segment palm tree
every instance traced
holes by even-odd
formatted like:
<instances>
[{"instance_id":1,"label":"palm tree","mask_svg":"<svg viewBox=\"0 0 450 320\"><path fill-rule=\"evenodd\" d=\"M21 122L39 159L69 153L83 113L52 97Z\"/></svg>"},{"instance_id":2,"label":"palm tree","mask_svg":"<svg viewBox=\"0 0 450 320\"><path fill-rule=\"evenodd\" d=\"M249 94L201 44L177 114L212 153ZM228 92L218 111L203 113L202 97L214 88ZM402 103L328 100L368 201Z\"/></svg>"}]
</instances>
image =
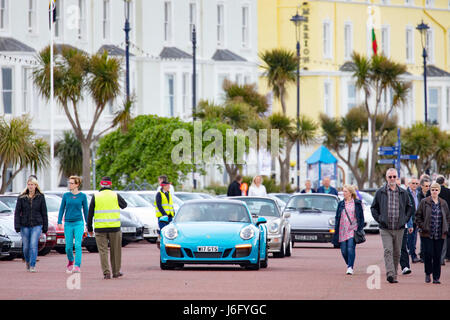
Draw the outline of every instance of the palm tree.
<instances>
[{"instance_id":1,"label":"palm tree","mask_svg":"<svg viewBox=\"0 0 450 320\"><path fill-rule=\"evenodd\" d=\"M48 158L49 150L47 142L41 138L36 138L35 134L31 128L31 119L25 116L24 117L12 118L8 123L4 118L0 118L0 162L1 182L0 193L4 193L9 186L20 171L27 167L31 167L35 171L48 165ZM12 175L8 178L7 171L9 167L13 169Z\"/></svg>"},{"instance_id":2,"label":"palm tree","mask_svg":"<svg viewBox=\"0 0 450 320\"><path fill-rule=\"evenodd\" d=\"M286 115L287 107L286 109L287 86L292 83L296 83L297 62L297 58L294 52L292 51L281 48L275 48L277 49L267 50L259 54L260 58L264 63L261 67L265 70L264 75L267 78L268 86L273 92L275 97L280 101L282 108L283 114Z\"/></svg>"},{"instance_id":3,"label":"palm tree","mask_svg":"<svg viewBox=\"0 0 450 320\"><path fill-rule=\"evenodd\" d=\"M72 131L64 131L64 136L62 140L58 141L55 145L55 156L60 159L60 172L62 176L67 178L73 175L81 175L82 171L82 160L83 156L82 151L81 144L78 140L75 135Z\"/></svg>"},{"instance_id":4,"label":"palm tree","mask_svg":"<svg viewBox=\"0 0 450 320\"><path fill-rule=\"evenodd\" d=\"M128 128L132 122L132 108L134 107L135 99L133 96L131 99L126 100L123 104L123 109L120 110L114 113L114 117L112 125L114 126L114 127L118 125L122 131L124 133L128 132Z\"/></svg>"},{"instance_id":5,"label":"palm tree","mask_svg":"<svg viewBox=\"0 0 450 320\"><path fill-rule=\"evenodd\" d=\"M91 185L90 172L90 163L91 159L90 150L92 143L98 139L106 130L94 135L96 125L107 104L113 102L120 92L119 78L120 74L120 61L116 58L108 57L107 52L90 56L82 51L70 46L62 45L59 51L55 52L54 81L54 88L55 96L62 107L74 131L76 138L80 141L83 153L82 170L85 187L89 190ZM38 55L39 66L33 71L33 79L41 95L47 99L50 99L50 48L46 46ZM83 128L80 121L78 105L88 91L95 103L94 115L89 128ZM112 125L106 129L112 129Z\"/></svg>"}]
</instances>

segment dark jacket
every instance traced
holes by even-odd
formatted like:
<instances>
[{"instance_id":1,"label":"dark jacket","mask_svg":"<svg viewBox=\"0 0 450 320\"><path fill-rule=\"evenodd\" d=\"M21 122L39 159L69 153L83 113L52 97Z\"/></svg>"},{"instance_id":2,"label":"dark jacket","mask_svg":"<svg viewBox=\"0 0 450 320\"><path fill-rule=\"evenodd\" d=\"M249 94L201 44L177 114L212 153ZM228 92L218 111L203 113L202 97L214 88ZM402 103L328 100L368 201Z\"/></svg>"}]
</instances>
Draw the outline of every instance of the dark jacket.
<instances>
[{"instance_id":1,"label":"dark jacket","mask_svg":"<svg viewBox=\"0 0 450 320\"><path fill-rule=\"evenodd\" d=\"M242 192L240 189L240 183L236 181L234 181L228 186L227 196L231 197L232 196L242 196Z\"/></svg>"},{"instance_id":2,"label":"dark jacket","mask_svg":"<svg viewBox=\"0 0 450 320\"><path fill-rule=\"evenodd\" d=\"M33 199L28 196L28 193L19 195L16 205L15 211L14 224L16 232L20 232L22 227L33 227L37 226L42 225L42 233L46 233L48 229L48 221L47 208L45 198L45 196L37 190Z\"/></svg>"},{"instance_id":3,"label":"dark jacket","mask_svg":"<svg viewBox=\"0 0 450 320\"><path fill-rule=\"evenodd\" d=\"M412 212L410 220L408 222L408 228L413 228L414 226L414 222L416 209L415 206L414 197L412 193L410 188L408 186L407 191L409 198L412 205ZM417 189L416 191L419 204L420 202L420 193Z\"/></svg>"},{"instance_id":4,"label":"dark jacket","mask_svg":"<svg viewBox=\"0 0 450 320\"><path fill-rule=\"evenodd\" d=\"M329 185L330 192L327 194L330 194L338 196L338 192L334 187L330 186ZM324 186L320 186L317 190L317 193L325 193L325 188Z\"/></svg>"},{"instance_id":5,"label":"dark jacket","mask_svg":"<svg viewBox=\"0 0 450 320\"><path fill-rule=\"evenodd\" d=\"M335 232L333 236L332 243L337 246L339 246L339 234L340 222L342 214L346 214L344 210L345 206L345 200L343 200L339 202L336 212L335 221ZM355 199L355 214L358 226L357 230L363 230L365 221L364 218L362 203L359 199Z\"/></svg>"},{"instance_id":6,"label":"dark jacket","mask_svg":"<svg viewBox=\"0 0 450 320\"><path fill-rule=\"evenodd\" d=\"M89 213L88 217L87 226L88 232L92 232L93 230L93 221L95 210L95 195L93 195L90 202L89 209ZM103 233L116 232L120 231L120 228L102 228L100 229L96 229L95 232ZM127 207L127 202L117 193L116 192L118 200L118 204L121 209L123 209ZM109 190L111 188L102 188L101 187L100 192L107 189Z\"/></svg>"},{"instance_id":7,"label":"dark jacket","mask_svg":"<svg viewBox=\"0 0 450 320\"><path fill-rule=\"evenodd\" d=\"M430 237L432 205L432 200L431 196L426 198L421 201L415 215L415 222L418 228L421 237ZM445 200L438 198L441 206L442 216L442 238L445 239L448 233L449 228L450 216L450 210Z\"/></svg>"},{"instance_id":8,"label":"dark jacket","mask_svg":"<svg viewBox=\"0 0 450 320\"><path fill-rule=\"evenodd\" d=\"M317 191L315 189L311 188L311 192L313 193L317 193ZM306 189L304 189L300 192L302 193L306 193Z\"/></svg>"},{"instance_id":9,"label":"dark jacket","mask_svg":"<svg viewBox=\"0 0 450 320\"><path fill-rule=\"evenodd\" d=\"M386 185L382 186L384 187L379 188L376 192L373 202L371 206L371 210L373 218L377 221L381 229L388 229L388 195L386 189ZM411 217L412 213L412 208L413 206L407 193L404 189L397 187L399 194L399 226L402 230Z\"/></svg>"}]
</instances>

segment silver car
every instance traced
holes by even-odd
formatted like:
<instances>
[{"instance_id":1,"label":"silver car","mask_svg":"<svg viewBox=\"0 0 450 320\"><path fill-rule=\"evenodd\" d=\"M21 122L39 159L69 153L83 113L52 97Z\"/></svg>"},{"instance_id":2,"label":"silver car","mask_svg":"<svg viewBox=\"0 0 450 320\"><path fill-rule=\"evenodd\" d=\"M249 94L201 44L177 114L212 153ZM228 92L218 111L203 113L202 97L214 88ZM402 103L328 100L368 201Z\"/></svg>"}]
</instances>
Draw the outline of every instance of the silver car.
<instances>
[{"instance_id":1,"label":"silver car","mask_svg":"<svg viewBox=\"0 0 450 320\"><path fill-rule=\"evenodd\" d=\"M269 197L253 197L244 196L240 197L233 197L229 199L238 200L245 202L253 217L255 219L262 217L266 218L267 222L267 236L268 252L273 253L274 257L281 258L287 256L291 256L291 226L289 221L290 215L290 211L283 214L278 205L277 201Z\"/></svg>"},{"instance_id":2,"label":"silver car","mask_svg":"<svg viewBox=\"0 0 450 320\"><path fill-rule=\"evenodd\" d=\"M339 200L337 196L325 194L294 194L289 200L285 208L284 213L291 213L290 221L291 227L291 233L293 244L296 242L319 242L324 243L331 242L335 231L335 216Z\"/></svg>"}]
</instances>

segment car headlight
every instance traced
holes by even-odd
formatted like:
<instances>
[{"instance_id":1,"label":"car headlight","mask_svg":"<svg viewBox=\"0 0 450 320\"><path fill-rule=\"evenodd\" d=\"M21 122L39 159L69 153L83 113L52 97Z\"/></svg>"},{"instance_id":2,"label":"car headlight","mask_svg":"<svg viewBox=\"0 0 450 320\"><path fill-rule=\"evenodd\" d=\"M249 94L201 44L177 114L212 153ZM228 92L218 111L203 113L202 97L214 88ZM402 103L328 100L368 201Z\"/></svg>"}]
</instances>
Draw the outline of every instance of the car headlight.
<instances>
[{"instance_id":1,"label":"car headlight","mask_svg":"<svg viewBox=\"0 0 450 320\"><path fill-rule=\"evenodd\" d=\"M244 227L240 232L240 237L244 240L248 240L254 237L255 233L254 229L250 226L246 226L248 227Z\"/></svg>"},{"instance_id":2,"label":"car headlight","mask_svg":"<svg viewBox=\"0 0 450 320\"><path fill-rule=\"evenodd\" d=\"M167 239L172 240L173 240L178 236L178 232L176 228L172 226L168 227L163 228L164 235Z\"/></svg>"},{"instance_id":3,"label":"car headlight","mask_svg":"<svg viewBox=\"0 0 450 320\"><path fill-rule=\"evenodd\" d=\"M272 221L268 226L268 231L271 233L277 233L279 230L279 221Z\"/></svg>"},{"instance_id":4,"label":"car headlight","mask_svg":"<svg viewBox=\"0 0 450 320\"><path fill-rule=\"evenodd\" d=\"M331 226L335 226L335 218L330 218L329 221L328 221Z\"/></svg>"}]
</instances>

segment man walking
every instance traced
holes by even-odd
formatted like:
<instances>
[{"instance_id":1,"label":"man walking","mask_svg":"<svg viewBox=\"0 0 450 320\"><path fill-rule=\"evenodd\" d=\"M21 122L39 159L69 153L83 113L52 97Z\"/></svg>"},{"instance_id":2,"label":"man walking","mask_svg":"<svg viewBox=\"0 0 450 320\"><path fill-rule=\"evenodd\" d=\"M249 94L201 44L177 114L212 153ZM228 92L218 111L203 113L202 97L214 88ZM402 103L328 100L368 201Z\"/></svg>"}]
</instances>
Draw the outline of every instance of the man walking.
<instances>
[{"instance_id":1,"label":"man walking","mask_svg":"<svg viewBox=\"0 0 450 320\"><path fill-rule=\"evenodd\" d=\"M436 182L441 186L440 194L439 192L439 197L446 201L450 209L450 189L446 187L445 186L445 177L441 175L440 175L436 178ZM448 239L444 239L443 247L442 251L441 260L441 265L445 265L445 258L449 259L450 258L447 254L449 245L449 237L446 238ZM449 231L450 233L450 228Z\"/></svg>"},{"instance_id":2,"label":"man walking","mask_svg":"<svg viewBox=\"0 0 450 320\"><path fill-rule=\"evenodd\" d=\"M419 194L418 190L419 182L417 178L414 177L410 179L409 184L407 191L411 202L413 206L413 212L409 224L411 227L411 220L412 222L412 228L413 228L412 232L407 234L407 245L409 253L412 263L416 263L420 261L416 254L417 231L417 227L415 223L414 224L415 212L418 208L419 202Z\"/></svg>"},{"instance_id":3,"label":"man walking","mask_svg":"<svg viewBox=\"0 0 450 320\"><path fill-rule=\"evenodd\" d=\"M412 213L412 205L405 190L397 186L396 180L398 175L396 169L391 168L386 171L386 185L377 190L371 208L373 218L378 222L380 229L380 233L384 250L384 256L387 279L388 283L397 283L397 271L400 259L400 254L405 225L411 217Z\"/></svg>"},{"instance_id":4,"label":"man walking","mask_svg":"<svg viewBox=\"0 0 450 320\"><path fill-rule=\"evenodd\" d=\"M117 278L123 275L120 271L121 267L121 256L122 238L120 216L120 210L127 207L126 201L118 194L111 190L112 184L110 177L103 177L100 183L101 189L93 195L90 203L87 227L90 236L93 236L93 229L92 225L94 220L95 237L100 258L104 279L111 279L111 273L108 258L108 242L110 247L110 259L113 278Z\"/></svg>"},{"instance_id":5,"label":"man walking","mask_svg":"<svg viewBox=\"0 0 450 320\"><path fill-rule=\"evenodd\" d=\"M419 205L421 201L427 197L427 192L428 194L431 184L431 180L428 175L422 174L420 180L420 187L416 190L418 190L418 199ZM424 258L423 251L424 253L423 247L423 243L424 242L420 241L420 250L419 257L420 257L419 261L422 263L424 262Z\"/></svg>"},{"instance_id":6,"label":"man walking","mask_svg":"<svg viewBox=\"0 0 450 320\"><path fill-rule=\"evenodd\" d=\"M227 192L227 196L230 197L237 196L241 196L242 194L242 192L240 188L243 179L241 175L237 175L235 179L229 186Z\"/></svg>"},{"instance_id":7,"label":"man walking","mask_svg":"<svg viewBox=\"0 0 450 320\"><path fill-rule=\"evenodd\" d=\"M338 196L338 194L337 190L333 187L331 185L331 181L330 177L324 177L322 181L322 186L321 186L317 189L317 193L321 193L332 194Z\"/></svg>"}]
</instances>

